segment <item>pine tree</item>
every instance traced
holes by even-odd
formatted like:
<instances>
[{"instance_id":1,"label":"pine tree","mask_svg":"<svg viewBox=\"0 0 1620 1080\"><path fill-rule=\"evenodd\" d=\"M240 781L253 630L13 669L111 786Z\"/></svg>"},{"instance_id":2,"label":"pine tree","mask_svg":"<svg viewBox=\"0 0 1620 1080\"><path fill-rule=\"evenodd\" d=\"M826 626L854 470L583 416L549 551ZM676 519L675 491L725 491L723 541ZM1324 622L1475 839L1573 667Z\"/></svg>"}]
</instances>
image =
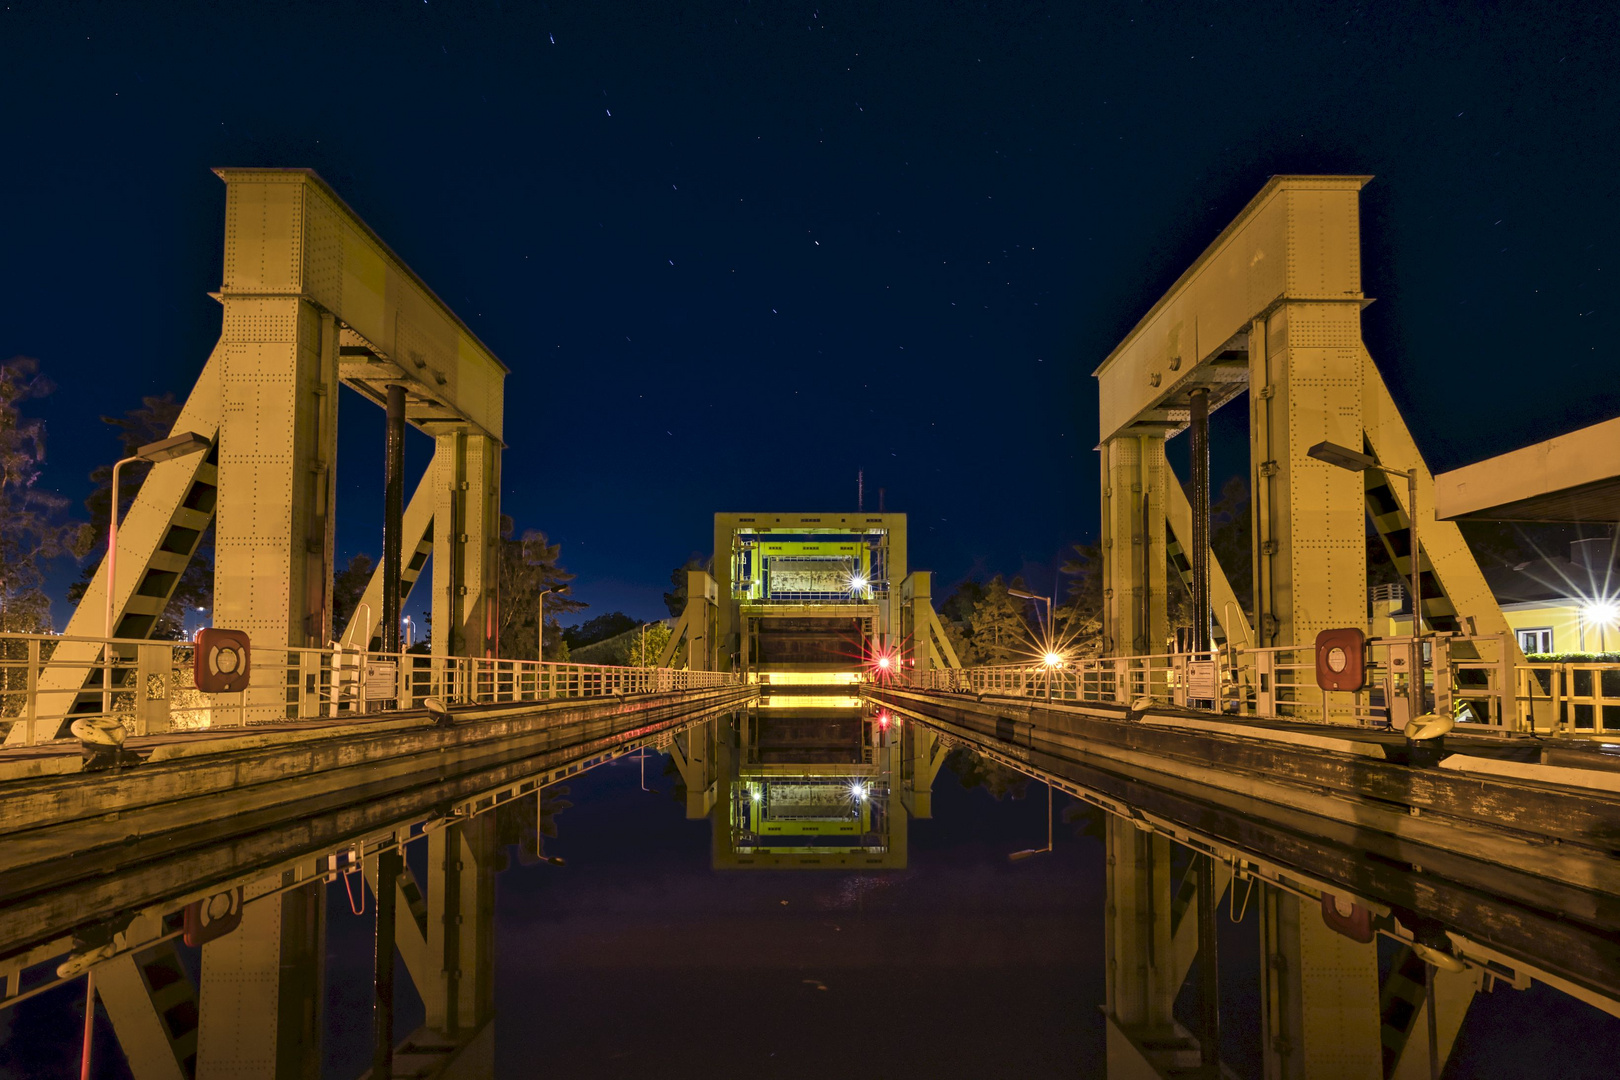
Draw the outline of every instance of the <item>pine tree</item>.
<instances>
[{"instance_id":1,"label":"pine tree","mask_svg":"<svg viewBox=\"0 0 1620 1080\"><path fill-rule=\"evenodd\" d=\"M520 538L514 538L515 524L503 514L500 577L500 607L499 630L500 654L504 659L536 659L539 629L537 622L542 596L546 622L544 638L546 660L566 659L566 649L556 615L578 611L588 606L570 595L573 574L560 567L560 545L550 543L543 532L527 529Z\"/></svg>"},{"instance_id":2,"label":"pine tree","mask_svg":"<svg viewBox=\"0 0 1620 1080\"><path fill-rule=\"evenodd\" d=\"M983 599L975 606L970 621L971 635L979 663L1006 664L1031 659L1035 652L1034 637L1018 602L1008 594L1008 586L1000 575L995 575L985 590Z\"/></svg>"},{"instance_id":3,"label":"pine tree","mask_svg":"<svg viewBox=\"0 0 1620 1080\"><path fill-rule=\"evenodd\" d=\"M1059 626L1058 636L1065 653L1074 658L1089 658L1101 655L1103 603L1103 571L1100 544L1074 544L1072 557L1061 566L1061 573L1070 578L1066 588L1068 603L1057 611L1056 616Z\"/></svg>"}]
</instances>

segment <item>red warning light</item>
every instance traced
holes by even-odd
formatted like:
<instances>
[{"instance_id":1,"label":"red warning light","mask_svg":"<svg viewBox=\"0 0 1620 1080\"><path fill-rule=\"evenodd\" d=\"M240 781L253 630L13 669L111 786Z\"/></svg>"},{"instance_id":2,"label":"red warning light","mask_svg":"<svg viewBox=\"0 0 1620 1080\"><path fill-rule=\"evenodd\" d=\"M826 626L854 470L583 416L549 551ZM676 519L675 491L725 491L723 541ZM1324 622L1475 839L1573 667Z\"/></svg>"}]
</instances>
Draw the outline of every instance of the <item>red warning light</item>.
<instances>
[{"instance_id":1,"label":"red warning light","mask_svg":"<svg viewBox=\"0 0 1620 1080\"><path fill-rule=\"evenodd\" d=\"M881 727L886 728L889 726L891 718L887 712L880 712L877 717L878 722Z\"/></svg>"}]
</instances>

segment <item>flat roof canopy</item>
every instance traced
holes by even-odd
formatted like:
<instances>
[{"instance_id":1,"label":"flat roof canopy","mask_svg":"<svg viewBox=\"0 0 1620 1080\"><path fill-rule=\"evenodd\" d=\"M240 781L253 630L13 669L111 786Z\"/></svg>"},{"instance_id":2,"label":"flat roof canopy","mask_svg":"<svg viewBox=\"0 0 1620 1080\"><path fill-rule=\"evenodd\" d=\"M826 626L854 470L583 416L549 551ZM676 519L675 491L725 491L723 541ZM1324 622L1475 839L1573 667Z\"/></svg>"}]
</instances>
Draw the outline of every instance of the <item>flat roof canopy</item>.
<instances>
[{"instance_id":1,"label":"flat roof canopy","mask_svg":"<svg viewBox=\"0 0 1620 1080\"><path fill-rule=\"evenodd\" d=\"M1435 476L1436 516L1442 519L1541 522L1620 522L1620 417Z\"/></svg>"}]
</instances>

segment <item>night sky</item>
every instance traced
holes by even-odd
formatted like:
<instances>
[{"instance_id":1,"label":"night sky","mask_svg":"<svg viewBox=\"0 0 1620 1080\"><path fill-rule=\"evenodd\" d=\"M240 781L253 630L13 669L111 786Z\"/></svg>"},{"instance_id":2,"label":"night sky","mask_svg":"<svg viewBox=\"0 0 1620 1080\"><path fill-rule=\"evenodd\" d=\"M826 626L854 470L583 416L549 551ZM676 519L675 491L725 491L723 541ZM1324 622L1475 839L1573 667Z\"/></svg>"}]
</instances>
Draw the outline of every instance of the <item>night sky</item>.
<instances>
[{"instance_id":1,"label":"night sky","mask_svg":"<svg viewBox=\"0 0 1620 1080\"><path fill-rule=\"evenodd\" d=\"M854 509L856 469L865 467L868 503L912 515L912 563L944 578L1020 572L1044 587L1067 545L1096 535L1095 365L1272 173L1374 173L1362 197L1366 340L1432 468L1448 468L1620 413L1613 319L1620 93L1613 69L1620 7L1497 5L1470 14L1395 5L1078 4L572 3L70 4L11 1L0 13L1 356L34 355L62 389L32 409L51 425L46 484L79 501L118 443L99 420L167 390L184 397L217 336L224 190L212 165L314 167L508 364L504 510L557 539L591 609L658 615L671 566L708 549L714 511ZM380 551L381 411L348 393L342 418L340 551ZM1216 483L1244 468L1240 407L1217 413Z\"/></svg>"}]
</instances>

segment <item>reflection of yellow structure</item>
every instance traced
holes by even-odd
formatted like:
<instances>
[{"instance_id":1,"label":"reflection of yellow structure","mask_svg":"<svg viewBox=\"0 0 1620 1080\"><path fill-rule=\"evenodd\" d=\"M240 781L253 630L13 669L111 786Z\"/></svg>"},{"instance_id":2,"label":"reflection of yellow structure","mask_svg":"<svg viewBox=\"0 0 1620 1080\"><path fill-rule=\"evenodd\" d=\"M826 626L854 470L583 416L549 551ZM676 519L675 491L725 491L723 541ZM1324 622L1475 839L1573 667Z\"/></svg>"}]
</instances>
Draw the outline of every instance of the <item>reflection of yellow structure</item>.
<instances>
[{"instance_id":1,"label":"reflection of yellow structure","mask_svg":"<svg viewBox=\"0 0 1620 1080\"><path fill-rule=\"evenodd\" d=\"M761 707L777 709L783 708L796 709L816 708L851 709L860 708L860 698L846 695L814 694L772 694L762 697L759 703Z\"/></svg>"},{"instance_id":2,"label":"reflection of yellow structure","mask_svg":"<svg viewBox=\"0 0 1620 1080\"><path fill-rule=\"evenodd\" d=\"M906 866L906 810L901 799L891 798L900 733L855 704L836 710L773 707L735 714L732 730L716 740L716 797L712 812L715 833L714 864L717 869L892 869Z\"/></svg>"}]
</instances>

